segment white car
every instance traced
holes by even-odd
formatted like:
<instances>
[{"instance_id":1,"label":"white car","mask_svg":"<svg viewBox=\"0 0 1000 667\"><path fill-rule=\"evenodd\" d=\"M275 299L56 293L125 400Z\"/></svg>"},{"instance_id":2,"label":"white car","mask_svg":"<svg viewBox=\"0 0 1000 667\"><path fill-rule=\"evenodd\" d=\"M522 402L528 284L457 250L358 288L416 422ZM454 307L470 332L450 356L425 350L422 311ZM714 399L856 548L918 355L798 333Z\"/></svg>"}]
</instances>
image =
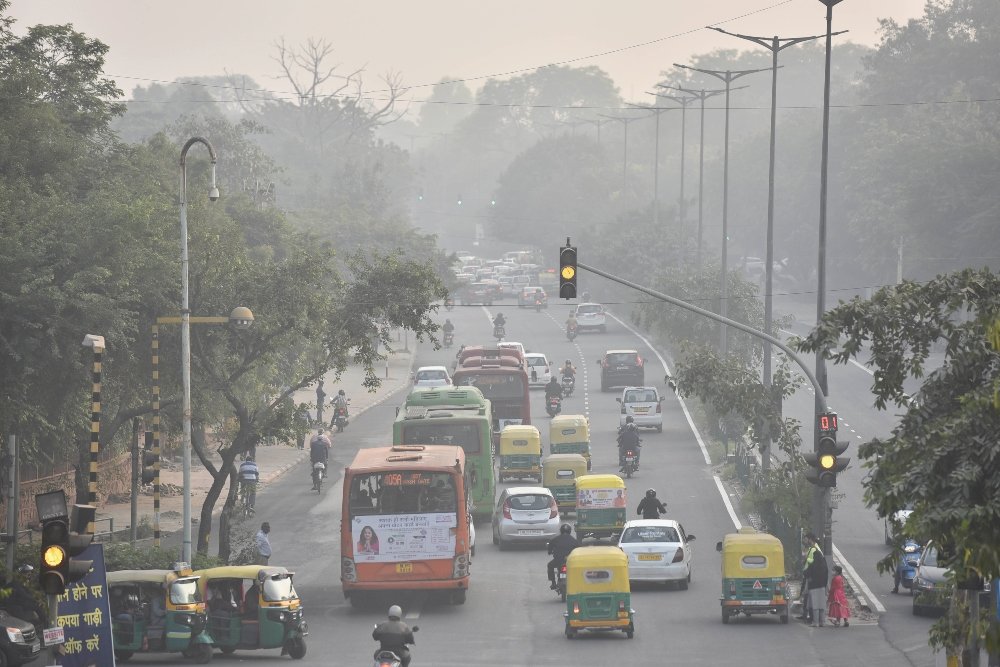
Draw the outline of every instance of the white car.
<instances>
[{"instance_id":1,"label":"white car","mask_svg":"<svg viewBox=\"0 0 1000 667\"><path fill-rule=\"evenodd\" d=\"M527 355L524 346L520 342L508 341L502 341L497 343L497 347L503 349L510 349L517 350L520 354L523 359Z\"/></svg>"},{"instance_id":2,"label":"white car","mask_svg":"<svg viewBox=\"0 0 1000 667\"><path fill-rule=\"evenodd\" d=\"M603 333L607 331L606 322L606 316L604 308L601 304L593 303L581 303L576 308L574 313L577 323L577 329L579 333L585 330L598 330Z\"/></svg>"},{"instance_id":3,"label":"white car","mask_svg":"<svg viewBox=\"0 0 1000 667\"><path fill-rule=\"evenodd\" d=\"M637 427L655 428L658 432L662 432L663 427L661 407L663 399L655 387L626 387L619 398L615 398L620 405L620 426L624 426L627 417L631 415Z\"/></svg>"},{"instance_id":4,"label":"white car","mask_svg":"<svg viewBox=\"0 0 1000 667\"><path fill-rule=\"evenodd\" d=\"M545 386L551 380L551 370L550 363L547 359L546 355L542 353L525 353L526 370L529 376L529 387L536 388Z\"/></svg>"},{"instance_id":5,"label":"white car","mask_svg":"<svg viewBox=\"0 0 1000 667\"><path fill-rule=\"evenodd\" d=\"M667 584L676 583L681 590L687 590L691 577L694 535L686 534L682 526L676 520L662 519L629 520L624 526L618 545L628 558L629 581L645 581L662 582Z\"/></svg>"},{"instance_id":6,"label":"white car","mask_svg":"<svg viewBox=\"0 0 1000 667\"><path fill-rule=\"evenodd\" d=\"M442 366L424 366L419 368L414 374L414 387L438 387L451 385L452 381L446 367Z\"/></svg>"},{"instance_id":7,"label":"white car","mask_svg":"<svg viewBox=\"0 0 1000 667\"><path fill-rule=\"evenodd\" d=\"M559 510L555 499L550 490L544 487L509 487L502 492L492 518L493 543L503 549L509 544L518 543L545 544L559 534L561 523Z\"/></svg>"}]
</instances>

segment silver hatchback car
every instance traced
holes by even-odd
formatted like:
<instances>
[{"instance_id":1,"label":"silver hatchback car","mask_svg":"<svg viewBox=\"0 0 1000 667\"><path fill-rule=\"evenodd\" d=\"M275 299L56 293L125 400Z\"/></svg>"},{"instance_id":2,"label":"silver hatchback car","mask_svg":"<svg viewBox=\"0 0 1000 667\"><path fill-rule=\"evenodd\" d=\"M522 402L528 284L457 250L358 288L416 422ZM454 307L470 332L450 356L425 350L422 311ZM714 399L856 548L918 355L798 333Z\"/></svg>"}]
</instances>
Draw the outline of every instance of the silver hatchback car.
<instances>
[{"instance_id":1,"label":"silver hatchback car","mask_svg":"<svg viewBox=\"0 0 1000 667\"><path fill-rule=\"evenodd\" d=\"M543 487L509 487L502 492L492 518L493 543L503 549L510 544L521 543L546 543L558 535L561 523L558 506L550 490Z\"/></svg>"}]
</instances>

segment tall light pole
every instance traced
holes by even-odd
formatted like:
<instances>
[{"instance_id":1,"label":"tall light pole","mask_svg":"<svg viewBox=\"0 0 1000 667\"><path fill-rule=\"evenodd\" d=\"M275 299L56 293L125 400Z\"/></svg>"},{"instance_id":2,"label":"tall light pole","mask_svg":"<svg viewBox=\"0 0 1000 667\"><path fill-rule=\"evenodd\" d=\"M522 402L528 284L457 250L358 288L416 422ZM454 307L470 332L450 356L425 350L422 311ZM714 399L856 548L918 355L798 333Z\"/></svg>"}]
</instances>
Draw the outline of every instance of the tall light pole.
<instances>
[{"instance_id":1,"label":"tall light pole","mask_svg":"<svg viewBox=\"0 0 1000 667\"><path fill-rule=\"evenodd\" d=\"M725 127L724 150L723 205L722 230L721 274L720 281L720 314L724 319L727 315L728 287L728 178L729 156L729 119L731 86L732 82L744 76L769 70L771 68L740 70L712 70L692 67L675 63L673 66L713 76L725 83ZM727 325L723 324L720 328L720 349L722 357L727 357L728 350Z\"/></svg>"},{"instance_id":2,"label":"tall light pole","mask_svg":"<svg viewBox=\"0 0 1000 667\"><path fill-rule=\"evenodd\" d=\"M731 33L720 28L712 27L714 31L755 43L770 50L772 54L772 76L770 122L768 196L768 204L766 236L764 302L764 329L767 333L772 331L773 311L773 248L776 128L778 57L782 50L804 42L819 39L821 36L812 36L785 38L775 36L768 38ZM770 342L765 341L763 345L763 381L765 394L771 398L772 380L771 358L772 354ZM762 470L765 474L769 471L771 435L768 430L762 439Z\"/></svg>"},{"instance_id":3,"label":"tall light pole","mask_svg":"<svg viewBox=\"0 0 1000 667\"><path fill-rule=\"evenodd\" d=\"M660 115L664 112L673 110L674 109L663 107L649 106L634 104L628 104L634 108L653 112L655 119L654 160L653 189L653 223L655 228L658 228L659 222L659 199L658 195L659 185L660 141Z\"/></svg>"},{"instance_id":4,"label":"tall light pole","mask_svg":"<svg viewBox=\"0 0 1000 667\"><path fill-rule=\"evenodd\" d=\"M832 35L841 33L832 33L832 19L833 7L842 0L820 0L826 7L826 27L824 93L821 162L820 210L819 217L817 279L817 323L820 322L825 311L826 267L826 238L828 183L828 157L830 102ZM832 550L832 520L827 530L827 520L829 501L829 489L818 487L813 492L812 526L815 535L825 537L822 546L825 554L830 554ZM816 377L824 396L828 395L827 373L823 354L817 350L816 359ZM817 416L828 409L821 395L817 394L815 404L815 412ZM819 445L818 419L814 419L814 451L818 451Z\"/></svg>"},{"instance_id":5,"label":"tall light pole","mask_svg":"<svg viewBox=\"0 0 1000 667\"><path fill-rule=\"evenodd\" d=\"M623 208L626 204L626 200L628 188L628 124L641 119L634 117L610 116L601 114L601 117L620 122L623 124L624 132L623 145L624 145L623 168L623 187L622 198Z\"/></svg>"},{"instance_id":6,"label":"tall light pole","mask_svg":"<svg viewBox=\"0 0 1000 667\"><path fill-rule=\"evenodd\" d=\"M679 214L680 228L683 234L686 227L685 169L686 146L686 113L687 107L697 98L655 93L649 93L658 97L669 99L679 104L681 109L681 137L680 160Z\"/></svg>"},{"instance_id":7,"label":"tall light pole","mask_svg":"<svg viewBox=\"0 0 1000 667\"><path fill-rule=\"evenodd\" d=\"M180 155L180 188L179 197L180 219L182 291L181 318L181 343L183 400L182 404L183 434L182 450L183 454L183 539L182 560L190 564L192 555L191 526L191 416L191 371L189 285L188 239L187 226L187 199L186 156L189 149L196 143L201 143L208 149L211 161L211 174L209 198L213 202L219 199L220 194L216 184L216 153L207 139L200 137L192 137L185 144Z\"/></svg>"},{"instance_id":8,"label":"tall light pole","mask_svg":"<svg viewBox=\"0 0 1000 667\"><path fill-rule=\"evenodd\" d=\"M98 459L100 444L100 431L101 413L102 357L106 348L104 336L87 334L82 342L82 346L91 348L93 353L92 386L92 413L88 486L88 504L97 507L97 491ZM86 528L87 534L94 535L94 515L90 515L91 519ZM15 531L13 543L16 547L16 533Z\"/></svg>"},{"instance_id":9,"label":"tall light pole","mask_svg":"<svg viewBox=\"0 0 1000 667\"><path fill-rule=\"evenodd\" d=\"M676 90L686 93L700 101L700 128L699 151L699 174L698 197L698 217L696 263L697 268L700 272L702 265L703 226L703 183L704 161L704 130L705 100L716 95L725 93L724 89L709 90L703 89L697 90L659 84L659 87ZM745 87L738 87L733 90L741 89Z\"/></svg>"}]
</instances>

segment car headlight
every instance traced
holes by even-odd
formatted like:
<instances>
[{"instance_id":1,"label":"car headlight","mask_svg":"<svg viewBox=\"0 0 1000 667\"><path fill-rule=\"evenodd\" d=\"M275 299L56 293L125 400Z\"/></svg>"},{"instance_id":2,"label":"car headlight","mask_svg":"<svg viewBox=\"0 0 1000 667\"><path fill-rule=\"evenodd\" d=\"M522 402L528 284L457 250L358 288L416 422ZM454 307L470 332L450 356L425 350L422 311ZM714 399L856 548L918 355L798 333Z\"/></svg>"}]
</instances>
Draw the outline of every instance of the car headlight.
<instances>
[{"instance_id":1,"label":"car headlight","mask_svg":"<svg viewBox=\"0 0 1000 667\"><path fill-rule=\"evenodd\" d=\"M10 641L14 643L25 643L23 635L20 629L13 627L7 627L6 630Z\"/></svg>"}]
</instances>

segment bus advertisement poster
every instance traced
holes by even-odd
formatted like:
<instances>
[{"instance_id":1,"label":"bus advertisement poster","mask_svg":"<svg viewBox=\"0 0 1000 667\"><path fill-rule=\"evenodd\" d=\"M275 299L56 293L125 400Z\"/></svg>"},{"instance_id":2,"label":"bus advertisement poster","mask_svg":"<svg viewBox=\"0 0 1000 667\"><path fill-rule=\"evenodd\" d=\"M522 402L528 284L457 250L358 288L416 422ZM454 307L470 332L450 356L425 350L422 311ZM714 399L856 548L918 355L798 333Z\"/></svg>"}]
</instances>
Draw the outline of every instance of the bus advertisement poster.
<instances>
[{"instance_id":1,"label":"bus advertisement poster","mask_svg":"<svg viewBox=\"0 0 1000 667\"><path fill-rule=\"evenodd\" d=\"M455 557L457 514L453 512L414 514L373 515L355 517L352 522L352 539L355 546L354 552L356 563L393 562L411 560L449 559Z\"/></svg>"}]
</instances>

